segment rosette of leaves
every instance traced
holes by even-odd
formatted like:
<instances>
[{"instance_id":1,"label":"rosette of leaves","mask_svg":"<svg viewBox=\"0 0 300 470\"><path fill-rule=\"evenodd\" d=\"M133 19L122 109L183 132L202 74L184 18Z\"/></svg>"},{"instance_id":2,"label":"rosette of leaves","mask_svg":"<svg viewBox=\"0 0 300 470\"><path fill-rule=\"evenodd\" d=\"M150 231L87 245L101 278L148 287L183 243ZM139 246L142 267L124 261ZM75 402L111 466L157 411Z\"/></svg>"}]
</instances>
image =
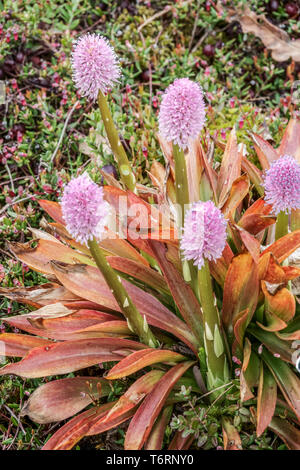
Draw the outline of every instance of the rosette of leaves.
<instances>
[{"instance_id":1,"label":"rosette of leaves","mask_svg":"<svg viewBox=\"0 0 300 470\"><path fill-rule=\"evenodd\" d=\"M46 377L75 373L74 377L51 380L41 386L31 395L22 412L38 423L49 423L69 419L45 444L44 449L70 449L84 437L101 433L128 421L124 449L161 449L165 444L164 436L175 403L186 402L186 398L178 393L182 386L190 387L197 398L208 400L204 351L203 317L199 300L183 274L175 223L166 232L164 221L172 219L172 207L175 201L173 148L160 137L160 142L168 164L165 168L156 162L151 169L152 189L137 185L137 194L125 189L112 177L104 188L105 198L118 214L120 196L124 197L129 208L135 204L142 204L147 214L144 222L140 221L140 237L132 233L131 220L121 221L127 238L106 239L98 244L108 262L118 272L127 291L159 342L160 348L150 348L139 341L125 320L117 303L92 258L88 248L74 241L66 229L60 206L57 202L41 200L40 205L54 222L43 222L43 230L33 230L34 243L14 243L9 247L19 260L49 278L47 283L28 288L1 288L1 294L32 307L31 313L4 318L4 322L24 333L3 333L0 338L6 356L22 357L21 361L11 362L0 369L0 375L13 374L26 378ZM234 129L225 147L221 165L217 168L213 164L211 142L197 140L186 154L190 201L212 199L228 220L228 239L221 258L209 264L223 336L226 340L226 354L230 376L228 383L221 386L213 407L223 434L224 449L241 449L239 426L232 412L232 405L242 404L256 428L257 435L261 435L268 427L280 437L290 449L300 449L300 433L297 425L300 414L300 382L293 361L293 342L299 339L299 305L289 284L300 276L300 268L289 264L289 258L300 246L299 212L292 213L292 231L274 242L273 226L276 222L271 206L263 201L261 171L283 153L299 158L299 123L291 121L284 135L279 152L258 136L252 136L262 169L257 169L244 154L244 145L238 145ZM179 424L169 444L169 449L186 449L198 441L200 434L185 432ZM127 388L124 394L112 402L107 400L113 381L125 379ZM96 369L97 376L76 374L104 362L110 365L104 376ZM226 396L238 383L239 393L235 404ZM152 200L160 204L160 209L151 207ZM143 236L151 225L148 237Z\"/></svg>"}]
</instances>

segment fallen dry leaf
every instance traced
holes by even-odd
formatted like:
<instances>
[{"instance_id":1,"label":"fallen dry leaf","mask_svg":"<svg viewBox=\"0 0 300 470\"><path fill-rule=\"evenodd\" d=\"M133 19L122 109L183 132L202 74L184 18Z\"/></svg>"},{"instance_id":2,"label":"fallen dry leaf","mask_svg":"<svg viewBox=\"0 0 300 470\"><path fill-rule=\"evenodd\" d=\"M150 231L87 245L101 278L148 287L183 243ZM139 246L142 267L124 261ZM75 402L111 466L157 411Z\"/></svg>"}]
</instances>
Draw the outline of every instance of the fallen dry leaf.
<instances>
[{"instance_id":1,"label":"fallen dry leaf","mask_svg":"<svg viewBox=\"0 0 300 470\"><path fill-rule=\"evenodd\" d=\"M251 33L258 37L271 52L273 59L279 62L287 61L291 57L295 62L300 62L300 39L295 40L291 40L288 34L283 30L269 22L264 15L256 15L256 13L250 10L249 6L239 6L226 10L225 11L223 5L221 9L226 15L226 21L230 23L237 20L241 25L242 29L244 33Z\"/></svg>"}]
</instances>

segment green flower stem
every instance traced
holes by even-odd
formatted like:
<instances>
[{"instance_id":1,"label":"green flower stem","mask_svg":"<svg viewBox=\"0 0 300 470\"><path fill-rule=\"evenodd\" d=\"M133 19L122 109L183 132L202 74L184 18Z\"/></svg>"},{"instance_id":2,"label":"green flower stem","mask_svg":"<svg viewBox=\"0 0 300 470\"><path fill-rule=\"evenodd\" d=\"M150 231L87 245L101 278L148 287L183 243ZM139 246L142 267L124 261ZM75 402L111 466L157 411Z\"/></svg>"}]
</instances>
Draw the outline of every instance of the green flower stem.
<instances>
[{"instance_id":1,"label":"green flower stem","mask_svg":"<svg viewBox=\"0 0 300 470\"><path fill-rule=\"evenodd\" d=\"M276 224L275 239L277 240L286 235L288 232L289 214L288 214L283 211L282 211L278 214Z\"/></svg>"},{"instance_id":2,"label":"green flower stem","mask_svg":"<svg viewBox=\"0 0 300 470\"><path fill-rule=\"evenodd\" d=\"M292 210L291 215L291 231L294 231L300 229L300 209L294 209L296 210Z\"/></svg>"},{"instance_id":3,"label":"green flower stem","mask_svg":"<svg viewBox=\"0 0 300 470\"><path fill-rule=\"evenodd\" d=\"M181 210L181 218L182 226L184 225L184 221L185 211L189 203L189 197L188 182L186 164L185 156L183 151L177 144L173 144L173 154L175 165L175 179L176 201L180 206ZM199 299L199 296L197 280L197 270L192 261L186 262L182 261L184 278L191 286L197 298ZM180 230L183 227L179 227Z\"/></svg>"},{"instance_id":4,"label":"green flower stem","mask_svg":"<svg viewBox=\"0 0 300 470\"><path fill-rule=\"evenodd\" d=\"M175 165L175 184L176 196L177 204L179 204L181 208L182 218L182 226L184 223L184 218L186 206L189 204L189 195L187 174L185 156L183 151L177 144L173 144L173 153Z\"/></svg>"},{"instance_id":5,"label":"green flower stem","mask_svg":"<svg viewBox=\"0 0 300 470\"><path fill-rule=\"evenodd\" d=\"M224 342L220 328L220 324L219 315L215 303L215 298L213 292L211 276L210 274L208 261L205 259L205 263L201 270L198 270L198 278L200 298L203 315L205 347L208 373L207 371L207 384L208 390L212 390L228 382L229 378L229 374ZM214 399L216 398L215 394L212 394Z\"/></svg>"},{"instance_id":6,"label":"green flower stem","mask_svg":"<svg viewBox=\"0 0 300 470\"><path fill-rule=\"evenodd\" d=\"M143 318L133 303L122 283L121 279L109 264L95 239L94 239L88 243L90 251L99 269L103 275L114 296L126 319L129 327L135 334L137 334L142 342L152 347L158 346L158 342L149 327L145 317Z\"/></svg>"},{"instance_id":7,"label":"green flower stem","mask_svg":"<svg viewBox=\"0 0 300 470\"><path fill-rule=\"evenodd\" d=\"M133 173L125 151L123 146L119 138L118 132L114 124L110 110L105 95L99 90L98 99L98 103L101 114L107 135L112 151L118 163L121 179L128 189L136 193L136 184L135 177Z\"/></svg>"}]
</instances>

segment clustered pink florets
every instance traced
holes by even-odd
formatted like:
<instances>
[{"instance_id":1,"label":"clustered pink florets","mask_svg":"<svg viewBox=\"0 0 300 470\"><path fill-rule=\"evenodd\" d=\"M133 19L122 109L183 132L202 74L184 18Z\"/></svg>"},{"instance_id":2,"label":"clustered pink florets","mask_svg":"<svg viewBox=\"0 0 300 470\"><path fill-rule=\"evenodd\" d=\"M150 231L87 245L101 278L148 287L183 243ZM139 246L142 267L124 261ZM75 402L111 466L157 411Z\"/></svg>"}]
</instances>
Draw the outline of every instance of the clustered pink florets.
<instances>
[{"instance_id":1,"label":"clustered pink florets","mask_svg":"<svg viewBox=\"0 0 300 470\"><path fill-rule=\"evenodd\" d=\"M97 98L99 90L104 94L117 81L120 75L120 71L118 61L113 49L105 38L97 34L85 34L76 41L72 56L73 78L77 87L83 96L87 96L94 100Z\"/></svg>"},{"instance_id":2,"label":"clustered pink florets","mask_svg":"<svg viewBox=\"0 0 300 470\"><path fill-rule=\"evenodd\" d=\"M198 269L202 268L204 264L204 259L215 261L220 258L225 247L226 239L226 221L220 210L216 207L212 201L204 202L200 201L193 204L191 208L187 212L185 216L184 231L181 242L181 249L185 260L193 260Z\"/></svg>"},{"instance_id":3,"label":"clustered pink florets","mask_svg":"<svg viewBox=\"0 0 300 470\"><path fill-rule=\"evenodd\" d=\"M293 157L286 155L273 162L269 170L266 171L264 178L265 201L273 206L273 212L277 214L282 211L289 212L293 209L300 209L300 165Z\"/></svg>"},{"instance_id":4,"label":"clustered pink florets","mask_svg":"<svg viewBox=\"0 0 300 470\"><path fill-rule=\"evenodd\" d=\"M186 78L176 79L166 90L163 96L159 116L159 130L161 134L167 141L171 141L183 149L187 148L189 143L197 138L205 123L205 105L203 97L203 93L200 85Z\"/></svg>"},{"instance_id":5,"label":"clustered pink florets","mask_svg":"<svg viewBox=\"0 0 300 470\"><path fill-rule=\"evenodd\" d=\"M103 188L99 186L91 180L86 172L80 176L71 180L67 185L64 190L61 202L63 217L66 223L66 227L71 236L77 241L86 245L91 240L95 237L101 239L105 226L109 212L109 206L103 197L104 193Z\"/></svg>"}]
</instances>

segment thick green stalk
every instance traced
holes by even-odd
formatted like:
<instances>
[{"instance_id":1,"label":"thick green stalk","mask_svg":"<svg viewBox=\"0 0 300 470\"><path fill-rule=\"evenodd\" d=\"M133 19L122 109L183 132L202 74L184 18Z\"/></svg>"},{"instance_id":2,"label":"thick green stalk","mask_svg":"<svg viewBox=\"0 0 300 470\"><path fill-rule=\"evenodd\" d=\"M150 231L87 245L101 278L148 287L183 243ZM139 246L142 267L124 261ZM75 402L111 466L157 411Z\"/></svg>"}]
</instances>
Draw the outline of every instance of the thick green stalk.
<instances>
[{"instance_id":1,"label":"thick green stalk","mask_svg":"<svg viewBox=\"0 0 300 470\"><path fill-rule=\"evenodd\" d=\"M300 229L300 210L298 209L296 209L291 211L291 231L294 231Z\"/></svg>"},{"instance_id":2,"label":"thick green stalk","mask_svg":"<svg viewBox=\"0 0 300 470\"><path fill-rule=\"evenodd\" d=\"M277 240L286 235L288 232L289 215L283 211L282 211L278 214L276 224L275 239Z\"/></svg>"},{"instance_id":3,"label":"thick green stalk","mask_svg":"<svg viewBox=\"0 0 300 470\"><path fill-rule=\"evenodd\" d=\"M198 271L198 278L200 298L203 315L205 347L208 373L207 371L207 386L210 391L228 382L229 378L229 374L224 342L220 328L220 324L219 315L215 303L215 299L212 287L212 282L207 259L201 270ZM212 398L215 399L217 395L213 394Z\"/></svg>"},{"instance_id":4,"label":"thick green stalk","mask_svg":"<svg viewBox=\"0 0 300 470\"><path fill-rule=\"evenodd\" d=\"M189 194L187 173L185 156L183 151L177 144L173 144L173 153L175 165L175 180L176 200L180 207L181 211L181 216L177 219L181 220L182 226L177 227L180 232L184 223L185 210L187 210L189 203ZM190 284L197 298L199 299L199 296L197 280L197 271L191 260L190 262L182 261L184 279Z\"/></svg>"},{"instance_id":5,"label":"thick green stalk","mask_svg":"<svg viewBox=\"0 0 300 470\"><path fill-rule=\"evenodd\" d=\"M134 333L138 335L141 341L151 347L155 347L159 344L149 327L145 317L143 318L132 301L122 283L121 279L111 267L102 252L96 240L94 239L88 243L90 251L99 269L103 275L114 296L126 319L129 327Z\"/></svg>"},{"instance_id":6,"label":"thick green stalk","mask_svg":"<svg viewBox=\"0 0 300 470\"><path fill-rule=\"evenodd\" d=\"M175 182L176 196L177 204L179 204L181 209L182 219L182 226L184 223L184 219L185 211L189 202L189 195L187 174L185 157L183 151L177 144L173 144L173 153L175 165Z\"/></svg>"},{"instance_id":7,"label":"thick green stalk","mask_svg":"<svg viewBox=\"0 0 300 470\"><path fill-rule=\"evenodd\" d=\"M105 95L99 90L98 99L98 103L101 114L107 135L112 151L118 163L121 179L128 189L136 193L136 185L135 177L133 173L125 151L123 146L119 138L118 132L113 121L111 113Z\"/></svg>"}]
</instances>

